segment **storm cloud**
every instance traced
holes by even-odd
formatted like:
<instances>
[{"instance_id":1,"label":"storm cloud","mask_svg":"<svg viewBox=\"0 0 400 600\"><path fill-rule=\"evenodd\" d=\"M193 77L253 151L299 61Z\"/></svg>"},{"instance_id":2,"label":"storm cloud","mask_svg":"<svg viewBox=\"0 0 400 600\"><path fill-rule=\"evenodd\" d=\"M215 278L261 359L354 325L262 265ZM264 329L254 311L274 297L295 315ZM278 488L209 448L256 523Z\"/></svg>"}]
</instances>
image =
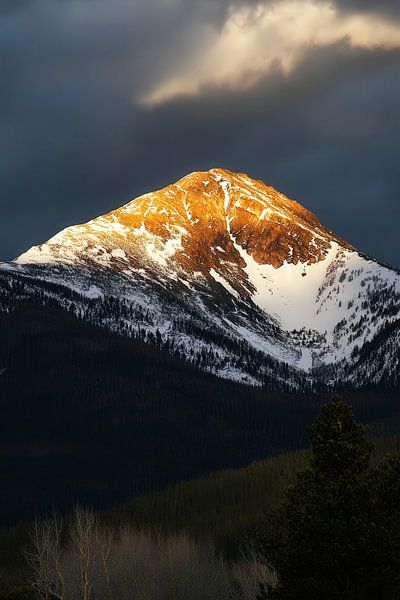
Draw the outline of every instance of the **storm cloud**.
<instances>
[{"instance_id":1,"label":"storm cloud","mask_svg":"<svg viewBox=\"0 0 400 600\"><path fill-rule=\"evenodd\" d=\"M333 3L284 0L269 2L155 0L151 3L137 0L14 0L0 4L0 174L1 190L0 257L8 260L66 226L89 219L126 202L135 196L171 182L190 171L220 166L246 172L269 183L316 212L323 222L366 252L393 263L400 264L396 220L400 182L398 156L400 89L400 15L395 2L370 3L353 0ZM285 10L292 10L292 24L284 23ZM304 6L311 7L309 15L304 17Z\"/></svg>"}]
</instances>

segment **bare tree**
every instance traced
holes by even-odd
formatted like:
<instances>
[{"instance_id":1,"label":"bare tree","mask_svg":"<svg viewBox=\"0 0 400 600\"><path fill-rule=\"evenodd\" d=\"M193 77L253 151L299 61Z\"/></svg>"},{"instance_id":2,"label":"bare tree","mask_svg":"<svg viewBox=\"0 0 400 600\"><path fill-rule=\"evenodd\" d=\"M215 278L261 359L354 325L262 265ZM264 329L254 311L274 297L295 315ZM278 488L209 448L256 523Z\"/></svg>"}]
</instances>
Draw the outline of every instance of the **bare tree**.
<instances>
[{"instance_id":1,"label":"bare tree","mask_svg":"<svg viewBox=\"0 0 400 600\"><path fill-rule=\"evenodd\" d=\"M211 543L195 543L185 532L170 536L153 535L127 526L114 533L100 524L94 512L77 506L67 529L63 530L61 521L56 517L35 522L31 537L32 547L26 555L32 568L34 587L41 600L133 600L217 600L257 600L262 584L275 585L275 573L250 551L235 563L227 562L217 553Z\"/></svg>"},{"instance_id":2,"label":"bare tree","mask_svg":"<svg viewBox=\"0 0 400 600\"><path fill-rule=\"evenodd\" d=\"M105 581L107 590L108 600L112 600L112 592L109 569L109 562L110 554L112 547L114 537L111 529L107 528L102 528L96 527L96 544L99 555L101 566Z\"/></svg>"},{"instance_id":3,"label":"bare tree","mask_svg":"<svg viewBox=\"0 0 400 600\"><path fill-rule=\"evenodd\" d=\"M33 586L41 600L48 600L51 598L57 598L61 600L65 599L64 588L65 590L64 578L61 566L62 557L61 540L62 523L55 513L53 516L42 520L36 519L34 525L31 535L31 545L30 549L26 551L26 558L33 571Z\"/></svg>"},{"instance_id":4,"label":"bare tree","mask_svg":"<svg viewBox=\"0 0 400 600\"><path fill-rule=\"evenodd\" d=\"M231 600L254 600L259 597L262 589L266 594L266 589L277 587L277 577L275 571L271 566L266 564L264 560L253 550L249 548L242 556L240 561L232 565L231 570L232 577L231 596Z\"/></svg>"},{"instance_id":5,"label":"bare tree","mask_svg":"<svg viewBox=\"0 0 400 600\"><path fill-rule=\"evenodd\" d=\"M99 524L94 512L88 509L77 506L74 512L74 518L71 530L71 543L78 559L78 582L81 600L91 600L93 583L93 576L95 571L96 553L96 542L99 538Z\"/></svg>"}]
</instances>

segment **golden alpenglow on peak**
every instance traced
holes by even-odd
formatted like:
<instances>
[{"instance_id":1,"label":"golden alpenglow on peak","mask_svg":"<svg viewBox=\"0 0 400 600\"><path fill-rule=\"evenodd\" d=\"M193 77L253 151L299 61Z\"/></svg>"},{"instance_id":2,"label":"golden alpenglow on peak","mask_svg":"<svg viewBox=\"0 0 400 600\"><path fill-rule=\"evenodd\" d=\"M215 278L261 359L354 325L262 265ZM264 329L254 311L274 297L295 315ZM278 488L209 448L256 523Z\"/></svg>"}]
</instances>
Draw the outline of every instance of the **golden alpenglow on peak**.
<instances>
[{"instance_id":1,"label":"golden alpenglow on peak","mask_svg":"<svg viewBox=\"0 0 400 600\"><path fill-rule=\"evenodd\" d=\"M245 375L235 362L226 363L226 347L235 339L294 368L307 371L322 364L339 365L344 360L352 361L362 344L371 342L388 320L396 318L396 308L400 292L400 278L396 272L361 254L322 225L314 214L273 188L244 174L215 168L208 171L191 173L167 187L139 197L121 207L86 223L65 229L43 244L33 247L5 268L17 271L19 275L68 286L85 298L95 299L94 308L111 297L126 304L121 313L152 316L142 318L140 328L149 330L150 340L157 330L167 336L175 332L174 342L185 355L190 355L194 337L187 332L202 329L229 336L224 343L213 348L220 358L213 367L220 375L230 378L250 377L254 384L267 375L271 366L259 365L256 371L249 368ZM130 336L136 316L107 325L118 330L127 328ZM209 352L209 333L198 341L198 352ZM373 300L376 293L387 298L385 313ZM384 352L391 352L396 346L389 335ZM364 382L364 370L368 367L362 364L356 378ZM374 381L382 375L370 372L366 380ZM354 377L343 368L336 377ZM387 376L389 380L396 371L396 361Z\"/></svg>"},{"instance_id":2,"label":"golden alpenglow on peak","mask_svg":"<svg viewBox=\"0 0 400 600\"><path fill-rule=\"evenodd\" d=\"M33 248L19 258L17 262L69 262L75 258L77 252L82 257L113 266L113 262L125 260L138 266L144 253L151 259L164 265L172 260L187 270L204 272L223 263L235 263L240 269L244 264L242 253L247 253L258 263L280 268L284 263L295 264L302 263L310 265L325 259L333 241L344 247L351 247L320 224L315 215L296 202L288 198L273 188L242 173L235 173L219 167L208 171L190 173L177 182L157 191L146 194L111 212L82 225L70 227L53 237L45 244Z\"/></svg>"}]
</instances>

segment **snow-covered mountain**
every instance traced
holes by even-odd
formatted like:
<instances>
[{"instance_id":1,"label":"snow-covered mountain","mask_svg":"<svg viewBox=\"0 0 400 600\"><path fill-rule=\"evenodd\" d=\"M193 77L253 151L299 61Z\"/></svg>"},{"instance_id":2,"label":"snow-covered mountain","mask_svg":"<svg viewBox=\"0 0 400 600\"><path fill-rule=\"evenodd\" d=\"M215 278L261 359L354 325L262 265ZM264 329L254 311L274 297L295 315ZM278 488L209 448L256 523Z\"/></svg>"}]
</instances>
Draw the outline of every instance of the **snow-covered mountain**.
<instances>
[{"instance_id":1,"label":"snow-covered mountain","mask_svg":"<svg viewBox=\"0 0 400 600\"><path fill-rule=\"evenodd\" d=\"M120 208L86 223L65 229L43 244L31 248L11 263L2 263L0 271L3 292L0 296L0 308L9 309L9 298L40 298L42 302L55 302L85 318L116 331L154 343L224 377L255 383L267 383L298 388L309 385L356 386L375 384L398 385L400 368L400 276L398 271L363 255L320 223L314 214L262 182L222 169L213 169L207 172L196 172L161 190L141 196Z\"/></svg>"}]
</instances>

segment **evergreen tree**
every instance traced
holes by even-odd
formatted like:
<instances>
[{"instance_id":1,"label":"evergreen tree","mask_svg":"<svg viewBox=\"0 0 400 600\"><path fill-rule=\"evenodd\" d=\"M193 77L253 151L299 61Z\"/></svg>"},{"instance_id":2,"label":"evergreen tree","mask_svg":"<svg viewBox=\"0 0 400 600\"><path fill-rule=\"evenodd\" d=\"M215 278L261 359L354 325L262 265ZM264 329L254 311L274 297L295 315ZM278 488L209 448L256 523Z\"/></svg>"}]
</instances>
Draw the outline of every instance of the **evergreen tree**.
<instances>
[{"instance_id":1,"label":"evergreen tree","mask_svg":"<svg viewBox=\"0 0 400 600\"><path fill-rule=\"evenodd\" d=\"M263 545L263 550L276 569L279 579L279 587L270 592L273 598L289 600L375 600L400 598L399 588L400 558L399 511L400 469L398 460L389 460L376 471L369 468L371 449L366 427L354 420L351 408L337 396L326 405L309 430L312 452L311 467L298 475L296 484L287 490L285 497L274 518L274 533Z\"/></svg>"},{"instance_id":2,"label":"evergreen tree","mask_svg":"<svg viewBox=\"0 0 400 600\"><path fill-rule=\"evenodd\" d=\"M374 563L368 577L377 592L376 598L394 600L400 598L400 456L388 456L377 468L372 470L370 476L371 506L374 517L373 548Z\"/></svg>"}]
</instances>

